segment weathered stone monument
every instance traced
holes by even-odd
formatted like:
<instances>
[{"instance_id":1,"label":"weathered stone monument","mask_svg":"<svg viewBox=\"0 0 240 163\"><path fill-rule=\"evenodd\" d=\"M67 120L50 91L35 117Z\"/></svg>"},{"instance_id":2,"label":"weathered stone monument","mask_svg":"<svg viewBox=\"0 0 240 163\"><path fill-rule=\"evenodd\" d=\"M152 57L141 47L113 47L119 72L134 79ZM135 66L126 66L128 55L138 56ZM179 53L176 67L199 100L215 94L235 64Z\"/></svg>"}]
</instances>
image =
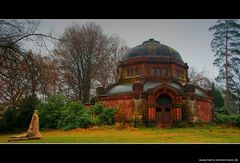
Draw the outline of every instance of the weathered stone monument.
<instances>
[{"instance_id":1,"label":"weathered stone monument","mask_svg":"<svg viewBox=\"0 0 240 163\"><path fill-rule=\"evenodd\" d=\"M40 139L41 139L42 136L41 135L39 131L39 123L38 110L35 110L32 117L29 127L28 131L24 134L15 136L12 136L8 141L24 140Z\"/></svg>"}]
</instances>

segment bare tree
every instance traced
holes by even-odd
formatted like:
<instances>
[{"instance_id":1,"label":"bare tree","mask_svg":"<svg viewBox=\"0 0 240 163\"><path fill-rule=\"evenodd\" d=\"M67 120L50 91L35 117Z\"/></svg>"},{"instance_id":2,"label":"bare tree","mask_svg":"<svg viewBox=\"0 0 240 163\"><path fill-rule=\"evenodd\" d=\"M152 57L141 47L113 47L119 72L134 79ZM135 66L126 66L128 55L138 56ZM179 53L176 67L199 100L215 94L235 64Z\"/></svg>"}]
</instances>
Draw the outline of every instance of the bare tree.
<instances>
[{"instance_id":1,"label":"bare tree","mask_svg":"<svg viewBox=\"0 0 240 163\"><path fill-rule=\"evenodd\" d=\"M84 102L88 102L90 94L90 90L92 85L92 83L95 78L97 74L101 73L101 69L102 65L106 64L106 61L112 52L115 46L112 43L112 39L107 36L103 32L102 28L100 26L93 23L88 23L82 26L75 25L66 29L62 37L55 50L54 54L55 56L61 64L63 70L62 71L65 79L72 91L78 95L78 100Z\"/></svg>"},{"instance_id":2,"label":"bare tree","mask_svg":"<svg viewBox=\"0 0 240 163\"><path fill-rule=\"evenodd\" d=\"M28 77L27 71L27 67L26 63L21 55L15 54L14 53L15 57L13 58L17 61L14 62L5 58L1 58L1 74L4 74L0 76L0 105L1 109L2 107L11 106L9 105L15 106L22 96L26 93L27 89Z\"/></svg>"},{"instance_id":3,"label":"bare tree","mask_svg":"<svg viewBox=\"0 0 240 163\"><path fill-rule=\"evenodd\" d=\"M201 88L210 90L212 87L212 85L209 79L208 79L206 74L207 74L206 70L203 69L201 72L198 72L194 67L190 67L188 73L189 79L191 84L201 87Z\"/></svg>"},{"instance_id":4,"label":"bare tree","mask_svg":"<svg viewBox=\"0 0 240 163\"><path fill-rule=\"evenodd\" d=\"M12 50L16 52L21 54L25 54L27 52L22 48L20 48L20 46L17 47L16 45L20 45L25 41L33 41L36 43L41 43L37 41L42 41L47 38L54 39L52 40L57 40L59 39L51 35L51 33L48 34L40 33L37 31L41 21L31 20L0 20L0 49L2 50L2 54L8 54L4 52L7 50Z\"/></svg>"},{"instance_id":5,"label":"bare tree","mask_svg":"<svg viewBox=\"0 0 240 163\"><path fill-rule=\"evenodd\" d=\"M104 87L104 88L118 81L118 68L119 62L122 58L125 53L129 50L129 48L124 40L118 36L112 36L111 39L111 43L112 41L113 48L112 52L105 61L105 63L101 65L100 72L101 73L96 74L94 82L95 82L95 85L92 86L95 88L99 86Z\"/></svg>"},{"instance_id":6,"label":"bare tree","mask_svg":"<svg viewBox=\"0 0 240 163\"><path fill-rule=\"evenodd\" d=\"M34 62L33 56L29 54L27 50L23 46L25 42L23 41L31 41L37 44L39 41L43 41L43 38L47 38L56 39L50 35L46 35L38 32L37 31L40 21L21 20L0 20L0 100L1 106L14 106L28 91L31 82L31 92L34 93L37 88L36 80L38 81L37 77L37 73L36 66Z\"/></svg>"},{"instance_id":7,"label":"bare tree","mask_svg":"<svg viewBox=\"0 0 240 163\"><path fill-rule=\"evenodd\" d=\"M30 51L30 52L27 57L28 61L28 69L29 83L28 88L29 86L28 92L29 90L30 94L35 94L42 95L43 99L45 99L51 94L55 94L61 92L61 82L59 78L59 72L58 70L59 64L57 61L50 57L43 57L39 54L35 54Z\"/></svg>"},{"instance_id":8,"label":"bare tree","mask_svg":"<svg viewBox=\"0 0 240 163\"><path fill-rule=\"evenodd\" d=\"M40 62L41 58L41 56L40 55L36 55L31 52L33 51L30 51L27 55L27 62L29 81L29 91L32 95L36 95L37 90L39 83L40 78L41 66L39 62Z\"/></svg>"}]
</instances>

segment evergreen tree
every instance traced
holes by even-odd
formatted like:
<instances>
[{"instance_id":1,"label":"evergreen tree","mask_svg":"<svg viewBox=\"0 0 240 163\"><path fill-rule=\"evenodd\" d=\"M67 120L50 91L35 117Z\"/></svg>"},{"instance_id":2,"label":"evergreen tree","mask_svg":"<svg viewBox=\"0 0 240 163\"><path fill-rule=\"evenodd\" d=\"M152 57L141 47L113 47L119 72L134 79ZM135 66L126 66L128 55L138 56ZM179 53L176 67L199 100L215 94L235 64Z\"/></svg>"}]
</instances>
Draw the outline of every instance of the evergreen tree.
<instances>
[{"instance_id":1,"label":"evergreen tree","mask_svg":"<svg viewBox=\"0 0 240 163\"><path fill-rule=\"evenodd\" d=\"M214 99L214 104L215 108L222 108L224 105L224 99L222 93L219 88L215 88L215 84L213 83L212 82L212 87Z\"/></svg>"},{"instance_id":2,"label":"evergreen tree","mask_svg":"<svg viewBox=\"0 0 240 163\"><path fill-rule=\"evenodd\" d=\"M240 75L239 71L240 65L240 25L239 20L218 20L216 24L208 29L212 32L214 37L211 43L212 50L214 53L215 59L213 63L213 64L219 68L219 74L216 79L217 82L221 83L226 80L226 106L229 110L229 102L230 98L228 97L234 95L234 99L239 102L239 91Z\"/></svg>"}]
</instances>

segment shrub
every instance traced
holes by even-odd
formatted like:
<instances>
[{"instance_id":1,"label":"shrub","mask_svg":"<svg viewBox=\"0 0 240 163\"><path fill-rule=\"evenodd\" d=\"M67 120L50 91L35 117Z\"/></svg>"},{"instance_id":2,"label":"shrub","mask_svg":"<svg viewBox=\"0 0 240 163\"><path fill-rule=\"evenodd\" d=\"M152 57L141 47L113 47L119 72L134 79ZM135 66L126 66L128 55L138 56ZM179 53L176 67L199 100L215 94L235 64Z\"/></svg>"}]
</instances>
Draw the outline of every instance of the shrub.
<instances>
[{"instance_id":1,"label":"shrub","mask_svg":"<svg viewBox=\"0 0 240 163\"><path fill-rule=\"evenodd\" d=\"M107 125L111 125L114 124L115 120L115 115L117 111L117 109L113 108L107 108L103 110L99 117L100 123L101 124Z\"/></svg>"},{"instance_id":2,"label":"shrub","mask_svg":"<svg viewBox=\"0 0 240 163\"><path fill-rule=\"evenodd\" d=\"M56 95L52 95L48 97L47 102L47 103L51 103L54 104L55 107L58 108L64 107L68 102L67 98L66 97L66 96L59 94L54 94Z\"/></svg>"},{"instance_id":3,"label":"shrub","mask_svg":"<svg viewBox=\"0 0 240 163\"><path fill-rule=\"evenodd\" d=\"M224 107L219 108L218 106L216 109L215 107L215 113L218 114L226 115L230 115L229 111Z\"/></svg>"},{"instance_id":4,"label":"shrub","mask_svg":"<svg viewBox=\"0 0 240 163\"><path fill-rule=\"evenodd\" d=\"M82 104L79 102L70 102L63 110L61 114L61 118L59 124L59 128L63 128L64 130L68 130L78 128L86 128L91 124L90 117L90 112L84 108L83 104Z\"/></svg>"},{"instance_id":5,"label":"shrub","mask_svg":"<svg viewBox=\"0 0 240 163\"><path fill-rule=\"evenodd\" d=\"M53 129L58 128L58 126L63 108L66 106L67 102L68 102L66 97L62 95L53 95L48 98L46 103L42 103L37 106L37 107L39 111L39 118L40 128L43 129Z\"/></svg>"},{"instance_id":6,"label":"shrub","mask_svg":"<svg viewBox=\"0 0 240 163\"><path fill-rule=\"evenodd\" d=\"M79 102L71 102L67 103L66 99L62 96L51 96L47 101L47 103L43 103L38 105L39 111L40 125L41 129L46 129L63 128L64 130L68 130L78 128L87 128L92 125L112 125L115 121L115 117L116 109L111 108L107 109L106 109L101 105L96 103L90 110L86 109L85 109L83 104Z\"/></svg>"},{"instance_id":7,"label":"shrub","mask_svg":"<svg viewBox=\"0 0 240 163\"><path fill-rule=\"evenodd\" d=\"M233 114L231 115L228 110L224 107L220 107L222 108L216 108L215 110L216 116L215 114L214 122L217 124L221 124L229 126L235 126L240 128L240 115L238 114Z\"/></svg>"},{"instance_id":8,"label":"shrub","mask_svg":"<svg viewBox=\"0 0 240 163\"><path fill-rule=\"evenodd\" d=\"M11 108L7 108L9 109L4 113L0 122L0 130L1 132L5 131L3 132L8 131L12 131L16 129L17 113L17 111L15 107L9 107Z\"/></svg>"},{"instance_id":9,"label":"shrub","mask_svg":"<svg viewBox=\"0 0 240 163\"><path fill-rule=\"evenodd\" d=\"M33 113L36 108L36 107L40 102L36 96L37 95L30 95L32 96L28 96L21 100L19 106L19 114L16 121L16 127L21 128L26 128L28 127L30 122L31 122L31 120Z\"/></svg>"},{"instance_id":10,"label":"shrub","mask_svg":"<svg viewBox=\"0 0 240 163\"><path fill-rule=\"evenodd\" d=\"M82 128L88 128L89 127L91 123L90 119L90 115L88 111L86 109L86 112L85 110L79 118L79 127Z\"/></svg>"},{"instance_id":11,"label":"shrub","mask_svg":"<svg viewBox=\"0 0 240 163\"><path fill-rule=\"evenodd\" d=\"M100 115L103 111L104 107L101 105L97 103L93 105L91 109L91 112L95 114L96 115Z\"/></svg>"},{"instance_id":12,"label":"shrub","mask_svg":"<svg viewBox=\"0 0 240 163\"><path fill-rule=\"evenodd\" d=\"M115 120L115 116L117 111L117 109L113 108L105 108L101 105L97 103L95 105L94 104L90 110L91 114L91 121L92 125L110 125L114 124Z\"/></svg>"},{"instance_id":13,"label":"shrub","mask_svg":"<svg viewBox=\"0 0 240 163\"><path fill-rule=\"evenodd\" d=\"M149 128L156 127L157 124L155 120L146 120L142 122L144 123L146 127L151 127Z\"/></svg>"},{"instance_id":14,"label":"shrub","mask_svg":"<svg viewBox=\"0 0 240 163\"><path fill-rule=\"evenodd\" d=\"M236 126L240 128L240 115L231 115L217 114L214 121L218 124L224 124L228 126Z\"/></svg>"},{"instance_id":15,"label":"shrub","mask_svg":"<svg viewBox=\"0 0 240 163\"><path fill-rule=\"evenodd\" d=\"M190 128L194 127L199 128L197 127L203 128L201 127L208 128L209 128L213 126L213 125L212 123L200 122L202 121L194 122L190 122L183 120L179 121L173 123L173 127L180 128Z\"/></svg>"},{"instance_id":16,"label":"shrub","mask_svg":"<svg viewBox=\"0 0 240 163\"><path fill-rule=\"evenodd\" d=\"M140 120L135 120L131 121L131 126L137 128L141 128L146 127L146 123L145 125L144 121Z\"/></svg>"},{"instance_id":17,"label":"shrub","mask_svg":"<svg viewBox=\"0 0 240 163\"><path fill-rule=\"evenodd\" d=\"M177 128L186 128L194 126L192 124L192 123L185 121L178 121L174 123L173 126Z\"/></svg>"},{"instance_id":18,"label":"shrub","mask_svg":"<svg viewBox=\"0 0 240 163\"><path fill-rule=\"evenodd\" d=\"M103 111L103 106L97 103L93 105L90 110L90 119L91 125L95 126L96 125L101 125L101 122L99 116L100 118L100 115Z\"/></svg>"},{"instance_id":19,"label":"shrub","mask_svg":"<svg viewBox=\"0 0 240 163\"><path fill-rule=\"evenodd\" d=\"M1 120L0 121L0 131L10 131L21 130L26 129L31 121L31 118L34 110L36 106L39 102L38 98L36 96L30 95L32 96L27 96L24 98L20 100L19 104L15 107L9 107L5 113L3 115Z\"/></svg>"},{"instance_id":20,"label":"shrub","mask_svg":"<svg viewBox=\"0 0 240 163\"><path fill-rule=\"evenodd\" d=\"M237 115L235 120L236 122L236 126L240 128L240 115Z\"/></svg>"},{"instance_id":21,"label":"shrub","mask_svg":"<svg viewBox=\"0 0 240 163\"><path fill-rule=\"evenodd\" d=\"M90 102L93 106L96 102L96 96L92 96L90 99Z\"/></svg>"}]
</instances>

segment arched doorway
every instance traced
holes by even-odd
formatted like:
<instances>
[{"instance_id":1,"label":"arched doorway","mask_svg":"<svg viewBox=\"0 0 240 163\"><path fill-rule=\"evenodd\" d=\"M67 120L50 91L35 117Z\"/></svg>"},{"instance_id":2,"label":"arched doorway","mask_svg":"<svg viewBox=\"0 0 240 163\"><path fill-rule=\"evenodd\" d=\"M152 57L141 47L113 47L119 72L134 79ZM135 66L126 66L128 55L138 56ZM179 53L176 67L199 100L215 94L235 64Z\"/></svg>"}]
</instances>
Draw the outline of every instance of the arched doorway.
<instances>
[{"instance_id":1,"label":"arched doorway","mask_svg":"<svg viewBox=\"0 0 240 163\"><path fill-rule=\"evenodd\" d=\"M156 112L155 116L156 115L155 119L157 123L159 123L163 125L167 124L171 124L172 122L172 118L171 114L172 110L172 105L173 101L171 97L169 95L165 94L163 94L159 95L156 99Z\"/></svg>"}]
</instances>

